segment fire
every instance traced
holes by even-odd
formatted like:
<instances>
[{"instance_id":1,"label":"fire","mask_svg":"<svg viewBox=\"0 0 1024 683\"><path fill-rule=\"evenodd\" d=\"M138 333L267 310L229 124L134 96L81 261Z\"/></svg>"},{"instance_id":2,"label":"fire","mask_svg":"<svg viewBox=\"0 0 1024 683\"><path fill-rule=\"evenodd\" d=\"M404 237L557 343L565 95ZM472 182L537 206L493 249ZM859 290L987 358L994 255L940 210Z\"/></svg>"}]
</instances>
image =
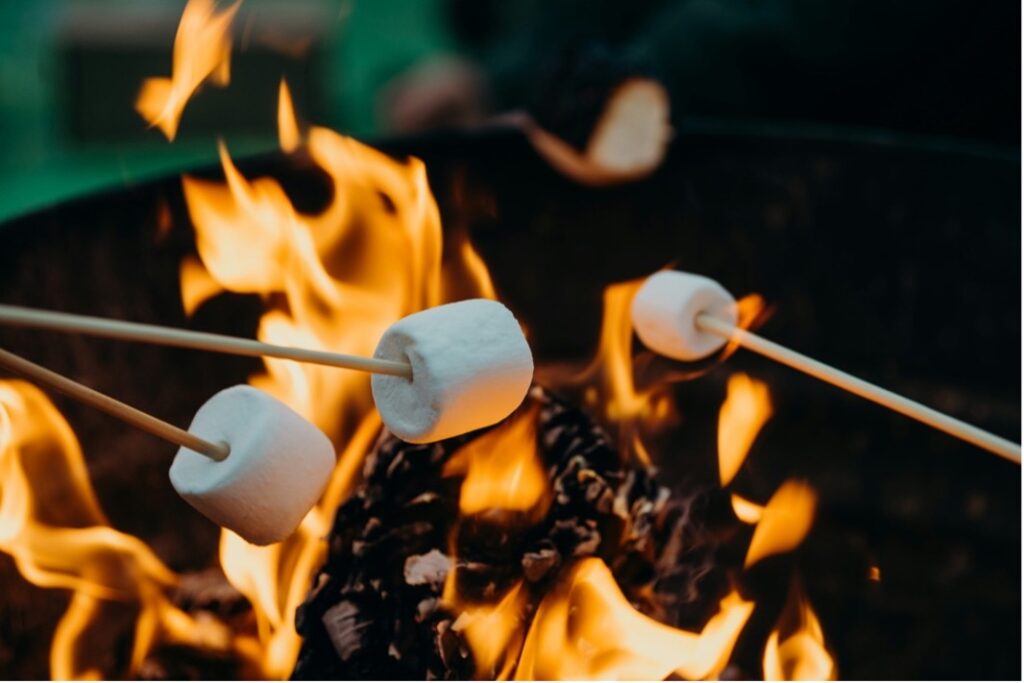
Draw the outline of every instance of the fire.
<instances>
[{"instance_id":1,"label":"fire","mask_svg":"<svg viewBox=\"0 0 1024 683\"><path fill-rule=\"evenodd\" d=\"M464 516L492 510L530 512L533 518L539 518L545 514L550 497L548 478L538 450L536 432L536 423L540 404L536 404L529 409L519 411L499 427L473 440L458 450L444 465L443 476L465 475L460 491L459 511Z\"/></svg>"},{"instance_id":2,"label":"fire","mask_svg":"<svg viewBox=\"0 0 1024 683\"><path fill-rule=\"evenodd\" d=\"M637 458L641 463L650 464L650 458L641 435L666 428L674 423L675 405L668 383L664 383L642 390L637 387L634 377L633 332L630 310L632 299L643 283L643 278L607 286L603 294L604 307L598 348L590 365L575 377L554 377L553 383L586 388L582 399L608 422L617 427L620 449L624 459Z\"/></svg>"},{"instance_id":3,"label":"fire","mask_svg":"<svg viewBox=\"0 0 1024 683\"><path fill-rule=\"evenodd\" d=\"M175 138L180 120L187 102L205 80L222 87L230 82L231 25L240 5L240 0L222 11L217 11L214 0L190 0L183 12L175 39L173 51L172 74L170 78L158 77L145 79L135 104L136 110L150 125L158 127L170 141Z\"/></svg>"},{"instance_id":4,"label":"fire","mask_svg":"<svg viewBox=\"0 0 1024 683\"><path fill-rule=\"evenodd\" d=\"M462 610L452 626L453 630L463 633L474 655L478 678L482 679L507 680L513 673L524 638L523 620L528 598L522 582L518 582L493 606L483 605L469 606ZM451 607L456 607L450 594L452 583L446 583L447 604ZM455 576L453 571L448 576Z\"/></svg>"},{"instance_id":5,"label":"fire","mask_svg":"<svg viewBox=\"0 0 1024 683\"><path fill-rule=\"evenodd\" d=\"M809 532L814 519L817 497L813 489L804 482L791 480L784 483L769 500L756 527L746 555L745 566L749 567L768 556L789 552L799 546Z\"/></svg>"},{"instance_id":6,"label":"fire","mask_svg":"<svg viewBox=\"0 0 1024 683\"><path fill-rule=\"evenodd\" d=\"M636 611L622 593L604 562L596 558L587 558L576 563L562 580L542 601L530 626L515 675L517 680L597 679L646 679L661 680L673 673L691 679L712 677L724 669L737 638L755 606L731 592L720 604L720 609L699 634L687 632L664 625Z\"/></svg>"},{"instance_id":7,"label":"fire","mask_svg":"<svg viewBox=\"0 0 1024 683\"><path fill-rule=\"evenodd\" d=\"M282 77L279 87L278 120L278 133L281 149L288 153L295 151L301 143L301 137L290 91L286 81Z\"/></svg>"},{"instance_id":8,"label":"fire","mask_svg":"<svg viewBox=\"0 0 1024 683\"><path fill-rule=\"evenodd\" d=\"M730 497L731 504L735 515L741 521L747 524L757 524L763 516L764 510L764 506L755 503L737 494L733 493Z\"/></svg>"},{"instance_id":9,"label":"fire","mask_svg":"<svg viewBox=\"0 0 1024 683\"><path fill-rule=\"evenodd\" d=\"M823 630L817 617L803 593L798 581L794 580L784 607L775 628L770 635L764 652L763 667L765 680L834 680L837 674L835 664L825 647Z\"/></svg>"},{"instance_id":10,"label":"fire","mask_svg":"<svg viewBox=\"0 0 1024 683\"><path fill-rule=\"evenodd\" d=\"M108 677L84 641L114 607L138 610L125 676L135 675L155 646L178 643L232 656L242 664L242 676L284 678L290 675L301 644L292 624L322 559L334 512L348 493L381 428L365 374L266 358L265 368L249 381L280 399L321 428L339 448L338 464L324 495L289 539L269 547L256 547L223 529L218 557L226 577L253 605L255 633L237 633L213 617L193 618L166 597L179 580L142 541L110 528L89 483L80 447L66 422L39 391L21 382L0 382L0 550L11 554L23 575L37 585L71 590L71 601L53 636L51 669L55 678ZM419 159L398 160L324 128L312 127L303 136L286 81L280 81L277 131L285 153L305 147L310 160L329 178L333 192L325 208L311 215L297 210L278 180L244 177L222 142L218 145L224 181L182 177L184 196L195 231L197 252L180 263L181 303L189 315L220 292L259 295L265 306L256 334L261 341L371 356L383 331L402 316L448 301L477 296L497 298L494 282L464 228L443 248L439 212ZM442 602L459 615L451 627L464 635L484 678L706 678L722 673L755 605L733 590L700 632L689 632L655 621L632 606L602 559L576 559L543 596L522 580L493 602L473 605L456 594L455 526ZM676 410L668 381L639 387L635 378L630 304L642 280L607 287L599 347L593 363L574 381L592 407L617 430L623 455L650 462L643 437L674 424ZM553 495L537 442L537 408L524 409L453 454L443 475L461 477L460 516L508 511L531 523L544 516ZM226 86L230 77L231 26L240 2L218 11L213 0L189 0L175 38L172 77L146 79L135 106L145 119L173 140L188 99L206 82ZM806 483L786 482L764 507L733 493L736 517L755 526L745 565L794 549L811 529L817 497ZM834 676L819 622L796 587L764 653L765 676ZM767 386L745 375L732 375L721 411L718 450L722 486L731 483L772 409ZM740 325L752 326L765 309L759 296L739 301Z\"/></svg>"},{"instance_id":11,"label":"fire","mask_svg":"<svg viewBox=\"0 0 1024 683\"><path fill-rule=\"evenodd\" d=\"M723 487L727 486L737 474L757 436L763 426L771 416L772 410L770 395L767 385L743 373L735 373L729 377L727 388L727 396L720 409L718 435L718 443L720 482Z\"/></svg>"},{"instance_id":12,"label":"fire","mask_svg":"<svg viewBox=\"0 0 1024 683\"><path fill-rule=\"evenodd\" d=\"M186 201L195 228L199 261L181 270L186 309L195 311L205 293L224 291L261 294L268 303L257 333L261 341L371 356L383 331L402 316L443 302L446 281L459 279L465 296L494 296L493 284L471 244L466 239L442 272L442 250L439 212L427 185L425 167L417 160L399 161L326 129L314 127L308 133L308 155L332 179L333 197L320 214L298 213L277 181L269 178L247 179L237 170L223 144L219 147L226 183L183 178ZM221 543L221 563L231 583L251 600L258 620L264 676L288 677L301 644L293 626L295 609L300 605L324 554L323 538L380 426L365 374L266 358L266 371L251 378L251 383L282 399L344 447L334 477L321 501L291 538L270 548L258 548L225 531ZM506 470L519 484L501 503L515 509L517 495L537 502L538 483L546 488L546 479L526 450L520 467ZM282 84L279 115L282 148L298 142L298 131L286 86ZM482 506L475 464L467 468L466 506ZM514 440L527 439L533 420L509 422Z\"/></svg>"},{"instance_id":13,"label":"fire","mask_svg":"<svg viewBox=\"0 0 1024 683\"><path fill-rule=\"evenodd\" d=\"M73 432L50 401L36 388L22 381L0 381L0 550L11 555L24 578L39 586L71 590L70 605L56 627L51 648L51 675L56 679L99 678L111 675L99 669L96 649L78 646L87 633L99 633L107 615L128 608L138 611L131 654L125 674L133 675L154 646L160 643L190 645L237 655L245 662L252 652L251 639L230 633L224 625L212 620L198 621L172 605L165 592L177 583L177 578L141 540L111 528L89 483L83 455Z\"/></svg>"}]
</instances>

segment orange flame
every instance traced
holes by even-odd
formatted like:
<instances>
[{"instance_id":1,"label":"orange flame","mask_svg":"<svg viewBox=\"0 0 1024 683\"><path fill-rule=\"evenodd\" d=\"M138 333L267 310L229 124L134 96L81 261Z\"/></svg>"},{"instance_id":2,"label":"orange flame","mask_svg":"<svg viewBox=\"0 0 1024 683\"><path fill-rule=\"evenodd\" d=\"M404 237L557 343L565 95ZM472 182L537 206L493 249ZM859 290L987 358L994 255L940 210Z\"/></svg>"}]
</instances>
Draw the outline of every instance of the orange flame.
<instances>
[{"instance_id":1,"label":"orange flame","mask_svg":"<svg viewBox=\"0 0 1024 683\"><path fill-rule=\"evenodd\" d=\"M452 626L453 630L463 633L473 653L478 677L487 680L508 680L514 669L524 638L523 615L527 602L527 596L522 582L517 582L495 606L478 605L468 607L462 611ZM450 607L455 606L449 602Z\"/></svg>"},{"instance_id":2,"label":"orange flame","mask_svg":"<svg viewBox=\"0 0 1024 683\"><path fill-rule=\"evenodd\" d=\"M21 574L34 585L72 590L70 605L55 629L50 658L51 675L56 679L101 678L112 674L101 670L94 649L78 647L83 637L104 622L104 614L129 604L139 610L127 674L133 675L157 643L189 644L248 658L251 649L245 638L233 636L222 623L210 619L199 622L172 605L164 593L178 580L141 540L111 528L100 508L88 478L80 447L70 428L50 401L36 387L22 381L0 381L0 549L13 557Z\"/></svg>"},{"instance_id":3,"label":"orange flame","mask_svg":"<svg viewBox=\"0 0 1024 683\"><path fill-rule=\"evenodd\" d=\"M814 518L817 501L817 496L813 489L805 482L790 480L783 483L767 503L755 530L746 555L745 567L749 567L768 556L789 552L801 544L811 528Z\"/></svg>"},{"instance_id":4,"label":"orange flame","mask_svg":"<svg viewBox=\"0 0 1024 683\"><path fill-rule=\"evenodd\" d=\"M542 601L530 626L515 675L517 680L597 679L663 679L673 672L685 678L706 678L721 672L727 664L736 640L752 611L753 603L745 601L734 591L721 601L720 610L698 635L664 625L636 611L622 593L604 562L596 558L587 558L576 563L562 580Z\"/></svg>"},{"instance_id":5,"label":"orange flame","mask_svg":"<svg viewBox=\"0 0 1024 683\"><path fill-rule=\"evenodd\" d=\"M245 179L220 145L225 184L184 177L185 196L196 231L200 268L186 277L200 281L207 278L226 291L261 294L269 304L257 331L261 341L370 356L385 329L404 315L441 303L442 283L450 273L441 271L441 234L438 210L428 187L424 165L416 159L401 162L328 130L315 127L308 134L309 157L332 179L333 197L320 214L298 213L277 181L269 178ZM345 447L327 492L294 535L282 543L268 548L253 547L226 531L221 541L221 563L229 579L254 605L263 652L262 665L265 676L287 677L301 645L293 626L294 616L324 555L324 536L380 426L365 374L266 358L266 372L249 380L289 404ZM462 269L469 296L494 295L488 274L468 241L452 264L453 272ZM282 143L288 147L295 114L282 104ZM519 484L536 483L536 472L524 464ZM207 290L183 280L183 293Z\"/></svg>"},{"instance_id":6,"label":"orange flame","mask_svg":"<svg viewBox=\"0 0 1024 683\"><path fill-rule=\"evenodd\" d=\"M733 493L730 498L734 513L739 520L747 524L755 524L759 522L763 515L765 508L737 494Z\"/></svg>"},{"instance_id":7,"label":"orange flame","mask_svg":"<svg viewBox=\"0 0 1024 683\"><path fill-rule=\"evenodd\" d=\"M727 388L727 396L720 409L718 435L718 445L720 480L723 487L727 486L737 474L757 436L763 426L771 416L772 410L770 395L767 385L743 373L735 373L729 377Z\"/></svg>"},{"instance_id":8,"label":"orange flame","mask_svg":"<svg viewBox=\"0 0 1024 683\"><path fill-rule=\"evenodd\" d=\"M299 147L301 140L298 124L290 91L286 81L282 77L279 88L278 119L279 142L282 150L287 153L292 152Z\"/></svg>"},{"instance_id":9,"label":"orange flame","mask_svg":"<svg viewBox=\"0 0 1024 683\"><path fill-rule=\"evenodd\" d=\"M638 279L608 286L603 293L604 307L598 348L590 365L575 377L553 377L551 383L571 385L584 388L583 399L585 403L618 429L619 449L624 459L634 457L641 463L650 464L650 457L641 435L669 427L674 422L676 407L670 388L666 383L644 390L638 389L634 380L633 329L630 311L632 299L645 280Z\"/></svg>"},{"instance_id":10,"label":"orange flame","mask_svg":"<svg viewBox=\"0 0 1024 683\"><path fill-rule=\"evenodd\" d=\"M459 506L461 515L470 515L490 510L530 512L533 518L543 517L551 498L547 475L538 451L536 429L539 405L535 403L528 409L519 411L498 427L471 441L454 453L445 465L441 476L465 475L461 488Z\"/></svg>"},{"instance_id":11,"label":"orange flame","mask_svg":"<svg viewBox=\"0 0 1024 683\"><path fill-rule=\"evenodd\" d=\"M172 74L170 78L158 77L145 79L135 104L136 110L150 125L158 127L170 141L175 138L182 114L188 101L198 88L207 80L222 87L230 82L231 25L241 1L237 1L225 10L217 12L214 0L189 0L183 12L175 39L173 51Z\"/></svg>"},{"instance_id":12,"label":"orange flame","mask_svg":"<svg viewBox=\"0 0 1024 683\"><path fill-rule=\"evenodd\" d=\"M799 586L799 582L794 580L785 605L774 630L770 635L764 652L763 667L765 680L834 680L837 674L834 661L825 648L823 631L817 617Z\"/></svg>"}]
</instances>

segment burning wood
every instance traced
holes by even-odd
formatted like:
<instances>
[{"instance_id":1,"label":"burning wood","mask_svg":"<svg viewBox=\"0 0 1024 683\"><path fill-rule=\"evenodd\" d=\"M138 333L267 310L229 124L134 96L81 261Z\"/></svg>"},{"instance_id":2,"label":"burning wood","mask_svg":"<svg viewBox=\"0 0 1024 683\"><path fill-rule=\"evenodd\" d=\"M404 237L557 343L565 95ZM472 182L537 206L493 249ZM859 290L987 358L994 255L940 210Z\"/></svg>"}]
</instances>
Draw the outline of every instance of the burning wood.
<instances>
[{"instance_id":1,"label":"burning wood","mask_svg":"<svg viewBox=\"0 0 1024 683\"><path fill-rule=\"evenodd\" d=\"M487 433L413 446L386 434L368 458L362 483L339 509L330 537L328 561L314 582L313 592L297 614L298 629L305 641L295 672L297 678L395 677L400 678L491 676L514 665L534 614L546 596L583 557L600 558L611 569L629 600L655 616L712 612L721 579L713 559L717 544L694 512L705 498L696 491L674 498L641 467L624 466L602 430L563 401L536 387L525 405L509 421ZM509 462L504 468L511 478L489 481L486 495L474 490L475 469L498 458ZM534 456L542 465L544 491L514 485L531 479ZM489 496L491 505L479 505L480 496ZM509 499L512 492L526 497Z\"/></svg>"}]
</instances>

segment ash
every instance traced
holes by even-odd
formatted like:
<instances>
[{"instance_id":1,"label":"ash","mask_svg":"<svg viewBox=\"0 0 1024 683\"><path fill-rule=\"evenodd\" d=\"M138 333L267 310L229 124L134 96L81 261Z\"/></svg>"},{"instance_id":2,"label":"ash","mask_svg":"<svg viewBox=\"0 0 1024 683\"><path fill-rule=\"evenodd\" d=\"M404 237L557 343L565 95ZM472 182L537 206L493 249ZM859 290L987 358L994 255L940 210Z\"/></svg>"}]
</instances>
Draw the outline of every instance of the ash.
<instances>
[{"instance_id":1,"label":"ash","mask_svg":"<svg viewBox=\"0 0 1024 683\"><path fill-rule=\"evenodd\" d=\"M539 407L537 439L554 494L545 516L537 522L517 513L478 515L460 518L458 508L460 477L442 477L443 466L456 450L483 432L425 445L407 444L385 432L366 462L361 484L339 509L329 539L328 556L304 605L297 611L296 626L304 641L293 679L468 679L476 674L472 654L462 636L450 627L458 616L440 603L443 585L453 563L451 543L457 526L456 560L458 593L467 601L495 601L521 579L529 592L529 617L564 567L577 558L597 555L608 564L625 594L639 610L666 623L685 627L710 615L726 581L714 557L720 545L702 520L713 493L701 490L671 492L657 483L650 468L623 464L606 435L586 414L540 387L534 387L519 411Z\"/></svg>"}]
</instances>

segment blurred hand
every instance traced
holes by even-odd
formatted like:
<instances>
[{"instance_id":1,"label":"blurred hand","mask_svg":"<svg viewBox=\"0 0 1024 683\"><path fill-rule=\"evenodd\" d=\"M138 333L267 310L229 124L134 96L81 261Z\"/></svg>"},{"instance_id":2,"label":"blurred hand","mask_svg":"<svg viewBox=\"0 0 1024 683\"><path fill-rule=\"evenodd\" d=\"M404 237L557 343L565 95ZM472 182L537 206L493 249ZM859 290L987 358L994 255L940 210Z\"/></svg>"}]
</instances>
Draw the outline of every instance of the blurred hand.
<instances>
[{"instance_id":1,"label":"blurred hand","mask_svg":"<svg viewBox=\"0 0 1024 683\"><path fill-rule=\"evenodd\" d=\"M479 123L485 115L485 78L481 69L469 60L455 56L441 56L415 65L390 81L382 90L377 103L378 116L382 130L400 133L412 133L439 127Z\"/></svg>"}]
</instances>

